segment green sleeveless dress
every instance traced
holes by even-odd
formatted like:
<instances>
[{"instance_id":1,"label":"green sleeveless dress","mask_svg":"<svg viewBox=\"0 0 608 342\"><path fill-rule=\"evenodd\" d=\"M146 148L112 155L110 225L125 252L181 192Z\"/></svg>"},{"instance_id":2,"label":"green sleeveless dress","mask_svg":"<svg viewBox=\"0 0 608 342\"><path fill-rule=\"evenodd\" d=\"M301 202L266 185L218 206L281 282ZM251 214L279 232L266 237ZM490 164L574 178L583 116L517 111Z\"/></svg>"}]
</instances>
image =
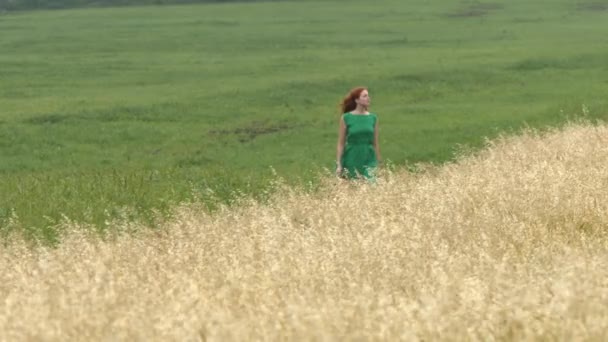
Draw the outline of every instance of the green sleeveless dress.
<instances>
[{"instance_id":1,"label":"green sleeveless dress","mask_svg":"<svg viewBox=\"0 0 608 342\"><path fill-rule=\"evenodd\" d=\"M343 168L344 176L350 179L362 177L369 179L374 178L375 170L378 164L377 159L376 152L373 145L374 139L375 127L377 119L376 115L371 113L367 115L358 115L349 113L345 113L343 117L346 127L346 141L344 150L342 155L341 162Z\"/></svg>"}]
</instances>

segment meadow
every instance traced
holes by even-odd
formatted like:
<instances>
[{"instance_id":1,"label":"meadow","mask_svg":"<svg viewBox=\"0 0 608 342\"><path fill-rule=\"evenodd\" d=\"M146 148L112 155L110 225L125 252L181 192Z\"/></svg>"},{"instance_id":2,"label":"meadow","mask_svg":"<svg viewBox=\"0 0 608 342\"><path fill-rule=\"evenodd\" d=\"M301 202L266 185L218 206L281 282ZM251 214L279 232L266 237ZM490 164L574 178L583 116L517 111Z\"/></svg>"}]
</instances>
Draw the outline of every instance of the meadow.
<instances>
[{"instance_id":1,"label":"meadow","mask_svg":"<svg viewBox=\"0 0 608 342\"><path fill-rule=\"evenodd\" d=\"M456 2L383 0L379 1L298 1L11 12L0 14L0 231L4 237L14 231L47 241L57 241L62 220L89 224L104 231L113 220L143 221L152 226L182 202L200 202L213 210L245 194L260 199L268 198L276 174L291 184L307 184L314 188L334 165L339 100L352 86L365 85L371 89L372 109L380 118L383 158L396 168L406 168L421 162L440 164L481 147L486 137L494 137L500 132L515 132L526 126L538 127L557 126L572 117L605 118L607 111L608 69L608 37L604 30L608 12L603 2L537 1Z\"/></svg>"},{"instance_id":2,"label":"meadow","mask_svg":"<svg viewBox=\"0 0 608 342\"><path fill-rule=\"evenodd\" d=\"M305 192L279 182L272 198L262 204L244 200L237 206L223 207L211 214L198 203L176 206L173 219L158 229L132 222L117 223L106 240L72 222L62 228L62 243L54 248L33 248L23 239L14 239L0 254L0 340L91 341L176 341L603 341L608 330L608 176L608 126L585 123L539 134L530 130L516 137L500 137L488 143L482 151L439 167L428 166L424 171L386 173L377 184L345 184L326 179L317 192Z\"/></svg>"}]
</instances>

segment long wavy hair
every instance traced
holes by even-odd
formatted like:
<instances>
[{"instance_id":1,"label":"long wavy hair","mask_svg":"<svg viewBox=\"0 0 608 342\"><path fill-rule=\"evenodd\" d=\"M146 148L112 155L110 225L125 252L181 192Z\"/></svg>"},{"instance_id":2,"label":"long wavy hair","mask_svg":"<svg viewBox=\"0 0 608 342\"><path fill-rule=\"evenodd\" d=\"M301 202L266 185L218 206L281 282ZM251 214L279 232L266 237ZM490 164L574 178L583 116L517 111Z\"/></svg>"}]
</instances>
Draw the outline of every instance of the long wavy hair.
<instances>
[{"instance_id":1,"label":"long wavy hair","mask_svg":"<svg viewBox=\"0 0 608 342\"><path fill-rule=\"evenodd\" d=\"M348 94L344 97L340 104L340 106L341 114L349 112L354 110L357 106L355 100L359 98L361 94L364 90L369 90L365 87L358 87L351 89Z\"/></svg>"}]
</instances>

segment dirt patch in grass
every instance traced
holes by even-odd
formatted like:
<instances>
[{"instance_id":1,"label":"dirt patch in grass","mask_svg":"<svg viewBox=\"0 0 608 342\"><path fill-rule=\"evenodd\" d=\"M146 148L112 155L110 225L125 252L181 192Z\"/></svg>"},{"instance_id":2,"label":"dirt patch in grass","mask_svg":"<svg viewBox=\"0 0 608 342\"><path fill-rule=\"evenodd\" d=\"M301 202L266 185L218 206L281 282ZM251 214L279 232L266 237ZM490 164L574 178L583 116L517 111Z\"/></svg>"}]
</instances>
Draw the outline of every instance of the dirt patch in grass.
<instances>
[{"instance_id":1,"label":"dirt patch in grass","mask_svg":"<svg viewBox=\"0 0 608 342\"><path fill-rule=\"evenodd\" d=\"M590 1L586 2L582 2L578 3L577 8L578 10L583 11L608 11L608 1Z\"/></svg>"},{"instance_id":2,"label":"dirt patch in grass","mask_svg":"<svg viewBox=\"0 0 608 342\"><path fill-rule=\"evenodd\" d=\"M469 4L461 8L446 14L446 17L454 18L458 18L479 17L484 16L494 11L502 9L504 5L493 3L472 3L474 4Z\"/></svg>"},{"instance_id":3,"label":"dirt patch in grass","mask_svg":"<svg viewBox=\"0 0 608 342\"><path fill-rule=\"evenodd\" d=\"M36 125L55 124L61 123L66 120L69 119L69 116L64 114L46 114L42 115L36 116L23 120L23 122L30 124Z\"/></svg>"},{"instance_id":4,"label":"dirt patch in grass","mask_svg":"<svg viewBox=\"0 0 608 342\"><path fill-rule=\"evenodd\" d=\"M211 130L209 134L217 136L236 135L239 142L244 143L254 140L258 136L282 132L295 128L298 125L282 122L254 121L246 125L232 129Z\"/></svg>"}]
</instances>

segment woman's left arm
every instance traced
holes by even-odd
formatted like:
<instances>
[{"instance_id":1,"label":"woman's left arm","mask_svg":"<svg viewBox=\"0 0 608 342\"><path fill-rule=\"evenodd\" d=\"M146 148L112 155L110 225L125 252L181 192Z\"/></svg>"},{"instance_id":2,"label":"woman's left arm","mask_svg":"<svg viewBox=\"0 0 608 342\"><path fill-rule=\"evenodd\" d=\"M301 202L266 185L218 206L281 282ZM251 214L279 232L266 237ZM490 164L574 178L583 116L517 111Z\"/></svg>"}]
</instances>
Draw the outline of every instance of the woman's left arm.
<instances>
[{"instance_id":1,"label":"woman's left arm","mask_svg":"<svg viewBox=\"0 0 608 342\"><path fill-rule=\"evenodd\" d=\"M376 157L379 164L380 163L382 162L381 153L380 155L379 136L379 126L378 119L376 116L376 119L374 131L374 140L373 145L376 153Z\"/></svg>"}]
</instances>

